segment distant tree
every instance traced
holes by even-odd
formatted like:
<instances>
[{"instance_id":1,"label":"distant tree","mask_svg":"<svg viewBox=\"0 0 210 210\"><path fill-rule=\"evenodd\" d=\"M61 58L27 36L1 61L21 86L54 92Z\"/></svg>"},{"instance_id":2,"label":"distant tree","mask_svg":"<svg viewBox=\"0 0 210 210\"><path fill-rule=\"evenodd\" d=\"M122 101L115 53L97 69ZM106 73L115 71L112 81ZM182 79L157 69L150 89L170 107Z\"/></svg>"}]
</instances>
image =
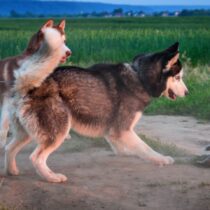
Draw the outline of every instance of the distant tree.
<instances>
[{"instance_id":1,"label":"distant tree","mask_svg":"<svg viewBox=\"0 0 210 210\"><path fill-rule=\"evenodd\" d=\"M100 17L104 17L109 16L109 13L105 11L104 12L98 13L98 15L96 16Z\"/></svg>"},{"instance_id":2,"label":"distant tree","mask_svg":"<svg viewBox=\"0 0 210 210\"><path fill-rule=\"evenodd\" d=\"M179 16L210 16L210 10L205 10L199 9L201 10L184 10L180 12Z\"/></svg>"},{"instance_id":3,"label":"distant tree","mask_svg":"<svg viewBox=\"0 0 210 210\"><path fill-rule=\"evenodd\" d=\"M89 13L83 13L82 12L81 17L88 17L89 15Z\"/></svg>"},{"instance_id":4,"label":"distant tree","mask_svg":"<svg viewBox=\"0 0 210 210\"><path fill-rule=\"evenodd\" d=\"M28 11L25 13L26 18L27 17L34 17L36 16L32 13Z\"/></svg>"},{"instance_id":5,"label":"distant tree","mask_svg":"<svg viewBox=\"0 0 210 210\"><path fill-rule=\"evenodd\" d=\"M116 8L118 9L114 9L112 13L114 16L121 15L123 15L123 9L121 8Z\"/></svg>"},{"instance_id":6,"label":"distant tree","mask_svg":"<svg viewBox=\"0 0 210 210\"><path fill-rule=\"evenodd\" d=\"M91 14L91 16L96 17L97 15L97 14L94 10Z\"/></svg>"},{"instance_id":7,"label":"distant tree","mask_svg":"<svg viewBox=\"0 0 210 210\"><path fill-rule=\"evenodd\" d=\"M10 13L10 17L20 17L20 14L15 11L16 10L11 10Z\"/></svg>"},{"instance_id":8,"label":"distant tree","mask_svg":"<svg viewBox=\"0 0 210 210\"><path fill-rule=\"evenodd\" d=\"M129 12L128 10L125 14L125 16L129 16L130 17L134 16L134 13L131 9Z\"/></svg>"}]
</instances>

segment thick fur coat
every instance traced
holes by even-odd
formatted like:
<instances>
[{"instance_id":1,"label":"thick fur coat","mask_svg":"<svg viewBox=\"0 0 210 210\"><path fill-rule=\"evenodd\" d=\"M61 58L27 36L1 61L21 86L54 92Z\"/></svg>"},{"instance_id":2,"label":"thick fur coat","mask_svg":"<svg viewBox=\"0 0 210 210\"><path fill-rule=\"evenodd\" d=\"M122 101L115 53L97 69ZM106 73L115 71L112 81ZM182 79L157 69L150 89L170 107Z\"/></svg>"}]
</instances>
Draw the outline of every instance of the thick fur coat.
<instances>
[{"instance_id":1,"label":"thick fur coat","mask_svg":"<svg viewBox=\"0 0 210 210\"><path fill-rule=\"evenodd\" d=\"M133 129L145 108L153 97L158 97L162 95L174 99L170 93L172 90L173 96L185 96L188 90L182 81L181 74L182 71L180 62L178 59L178 43L161 52L152 54L146 54L137 56L131 64L98 64L88 68L72 67L68 66L64 67L60 67L43 82L40 87L32 89L23 97L16 99L17 94L14 94L14 108L15 112L12 114L14 139L7 147L6 160L6 169L9 174L18 175L18 170L15 159L16 154L28 143L33 139L37 140L38 146L31 156L31 160L39 175L51 182L62 182L67 180L66 176L52 172L48 167L46 163L48 156L60 146L71 129L85 136L103 136L108 141L115 153L119 153L131 155L135 155L160 165L172 164L174 162L171 157L165 156L156 152L140 139Z\"/></svg>"},{"instance_id":2,"label":"thick fur coat","mask_svg":"<svg viewBox=\"0 0 210 210\"><path fill-rule=\"evenodd\" d=\"M64 42L59 48L59 51L54 49L60 44L52 42L56 40L55 35L59 36L60 40L61 41L65 40L65 35L64 31L65 27L65 20L62 20L58 25L54 25L52 20L48 20L31 38L27 46L22 55L6 58L0 61L0 105L1 111L0 116L0 147L5 145L8 132L9 128L9 111L10 97L11 89L15 86L15 90L19 89L19 94L26 94L28 90L37 86L38 87L54 69L60 62L63 63L66 61L67 57L71 55L71 52L66 46ZM51 38L53 35L53 39Z\"/></svg>"}]
</instances>

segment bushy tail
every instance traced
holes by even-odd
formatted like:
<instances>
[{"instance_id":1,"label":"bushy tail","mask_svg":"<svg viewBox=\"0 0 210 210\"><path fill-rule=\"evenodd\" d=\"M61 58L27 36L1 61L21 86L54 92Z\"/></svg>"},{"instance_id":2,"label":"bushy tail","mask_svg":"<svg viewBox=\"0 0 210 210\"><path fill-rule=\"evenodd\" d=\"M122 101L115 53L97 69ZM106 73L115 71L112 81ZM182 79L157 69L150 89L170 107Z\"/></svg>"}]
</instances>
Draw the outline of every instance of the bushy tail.
<instances>
[{"instance_id":1,"label":"bushy tail","mask_svg":"<svg viewBox=\"0 0 210 210\"><path fill-rule=\"evenodd\" d=\"M40 54L41 55L35 55L23 61L19 69L16 70L14 74L15 78L14 87L14 91L19 93L21 96L25 96L29 91L40 86L43 82L54 70L59 64L60 53L59 55L54 54L50 56L44 56Z\"/></svg>"}]
</instances>

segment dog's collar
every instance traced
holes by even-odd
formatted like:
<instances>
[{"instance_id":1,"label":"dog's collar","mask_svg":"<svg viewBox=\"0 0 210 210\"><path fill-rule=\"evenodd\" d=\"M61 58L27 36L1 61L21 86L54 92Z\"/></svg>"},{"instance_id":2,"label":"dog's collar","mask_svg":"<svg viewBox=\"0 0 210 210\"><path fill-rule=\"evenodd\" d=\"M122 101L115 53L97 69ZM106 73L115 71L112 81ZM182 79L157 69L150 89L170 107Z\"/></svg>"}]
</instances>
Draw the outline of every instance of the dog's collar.
<instances>
[{"instance_id":1,"label":"dog's collar","mask_svg":"<svg viewBox=\"0 0 210 210\"><path fill-rule=\"evenodd\" d=\"M130 64L130 67L136 72L138 72L138 70L135 66L134 64Z\"/></svg>"}]
</instances>

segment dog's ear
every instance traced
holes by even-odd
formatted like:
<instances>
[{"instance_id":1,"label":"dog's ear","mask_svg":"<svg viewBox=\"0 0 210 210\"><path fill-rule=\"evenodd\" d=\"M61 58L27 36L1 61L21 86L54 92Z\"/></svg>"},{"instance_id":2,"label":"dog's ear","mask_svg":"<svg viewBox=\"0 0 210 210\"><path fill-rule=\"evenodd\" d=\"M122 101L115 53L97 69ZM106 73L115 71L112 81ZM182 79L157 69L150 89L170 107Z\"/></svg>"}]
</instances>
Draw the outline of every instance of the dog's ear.
<instances>
[{"instance_id":1,"label":"dog's ear","mask_svg":"<svg viewBox=\"0 0 210 210\"><path fill-rule=\"evenodd\" d=\"M49 20L41 27L41 31L42 31L49 27L52 28L54 23L53 20L49 19L51 20Z\"/></svg>"},{"instance_id":2,"label":"dog's ear","mask_svg":"<svg viewBox=\"0 0 210 210\"><path fill-rule=\"evenodd\" d=\"M165 50L165 52L170 53L174 53L179 52L179 42L175 42L175 43Z\"/></svg>"},{"instance_id":3,"label":"dog's ear","mask_svg":"<svg viewBox=\"0 0 210 210\"><path fill-rule=\"evenodd\" d=\"M64 31L65 29L66 21L64 20L62 20L58 25L59 28Z\"/></svg>"},{"instance_id":4,"label":"dog's ear","mask_svg":"<svg viewBox=\"0 0 210 210\"><path fill-rule=\"evenodd\" d=\"M172 66L176 63L177 63L177 62L179 58L179 43L177 42L171 46L165 50L164 49L163 55L165 56L163 56L165 68L164 67L164 71L166 71L170 70Z\"/></svg>"},{"instance_id":5,"label":"dog's ear","mask_svg":"<svg viewBox=\"0 0 210 210\"><path fill-rule=\"evenodd\" d=\"M177 62L179 58L179 53L177 53L174 55L173 56L168 62L166 66L166 69L170 70L172 66L176 63L177 63Z\"/></svg>"}]
</instances>

